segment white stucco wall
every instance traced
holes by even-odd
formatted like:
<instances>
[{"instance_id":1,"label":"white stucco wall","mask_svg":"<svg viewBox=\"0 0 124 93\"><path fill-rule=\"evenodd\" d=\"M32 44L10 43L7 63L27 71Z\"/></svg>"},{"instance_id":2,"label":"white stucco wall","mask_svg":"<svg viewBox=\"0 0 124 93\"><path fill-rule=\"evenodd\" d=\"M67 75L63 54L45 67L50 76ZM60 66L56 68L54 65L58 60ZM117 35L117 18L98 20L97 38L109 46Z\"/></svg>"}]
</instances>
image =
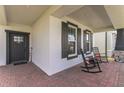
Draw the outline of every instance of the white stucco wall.
<instances>
[{"instance_id":1,"label":"white stucco wall","mask_svg":"<svg viewBox=\"0 0 124 93\"><path fill-rule=\"evenodd\" d=\"M2 28L0 28L0 66L3 65L7 64L6 63L6 34Z\"/></svg>"},{"instance_id":2,"label":"white stucco wall","mask_svg":"<svg viewBox=\"0 0 124 93\"><path fill-rule=\"evenodd\" d=\"M51 16L50 19L50 44L49 48L50 52L49 51L50 55L50 61L49 59L50 63L50 75L54 74L58 72L71 67L75 65L80 63L82 60L82 59L79 55L78 58L70 59L72 60L67 60L67 58L63 59L61 57L61 50L62 52L61 48L62 50L61 43L61 24L62 20Z\"/></svg>"},{"instance_id":3,"label":"white stucco wall","mask_svg":"<svg viewBox=\"0 0 124 93\"><path fill-rule=\"evenodd\" d=\"M32 55L32 59L34 64L35 64L40 68L46 73L49 74L49 14L45 13L47 14L45 14L34 24L32 32L32 49L33 47Z\"/></svg>"},{"instance_id":4,"label":"white stucco wall","mask_svg":"<svg viewBox=\"0 0 124 93\"><path fill-rule=\"evenodd\" d=\"M115 31L108 31L107 34L107 50L108 56L110 56L111 58L112 54L113 49L114 51L114 47L113 43L117 41L113 39L112 33L118 33Z\"/></svg>"},{"instance_id":5,"label":"white stucco wall","mask_svg":"<svg viewBox=\"0 0 124 93\"><path fill-rule=\"evenodd\" d=\"M94 47L99 47L100 54L101 53L105 53L105 32L100 32L98 33L94 33L93 35L93 39L94 45L93 43Z\"/></svg>"},{"instance_id":6,"label":"white stucco wall","mask_svg":"<svg viewBox=\"0 0 124 93\"><path fill-rule=\"evenodd\" d=\"M10 26L6 26L0 25L0 67L2 65L6 65L6 34L5 30L11 30L16 31L29 32L31 31L31 28L29 26L19 25L14 24Z\"/></svg>"},{"instance_id":7,"label":"white stucco wall","mask_svg":"<svg viewBox=\"0 0 124 93\"><path fill-rule=\"evenodd\" d=\"M67 21L71 22L77 25L79 26L77 27L80 27L82 31L81 34L81 42L82 44L81 45L83 49L83 30L87 29L87 27L82 25L75 21L66 17L61 19L51 16L50 17L50 34L49 32L50 38L49 37L50 42L49 49L49 54L50 60L49 58L50 64L50 75L51 75L64 70L68 68L72 67L82 62L83 62L82 57L80 54L77 58L76 58L68 60L67 59L67 58L62 59L61 56L61 50L62 52L61 48L62 50L61 43L61 29L62 27L61 22L64 21L66 22Z\"/></svg>"},{"instance_id":8,"label":"white stucco wall","mask_svg":"<svg viewBox=\"0 0 124 93\"><path fill-rule=\"evenodd\" d=\"M105 32L100 32L98 33L94 33L93 37L94 41L94 44L92 45L99 47L99 49L101 53L105 53ZM107 34L107 52L108 56L110 56L111 57L113 49L114 49L113 43L114 41L112 37L112 33L116 33L116 31L108 31Z\"/></svg>"},{"instance_id":9,"label":"white stucco wall","mask_svg":"<svg viewBox=\"0 0 124 93\"><path fill-rule=\"evenodd\" d=\"M50 75L50 71L49 56L49 44L50 46L49 39L49 28L50 20L50 16L52 13L54 11L61 6L54 6L48 9L48 10L43 13L45 14L42 14L40 18L32 25L32 49L33 47L32 54L32 59L33 63L39 67L41 69L47 74Z\"/></svg>"},{"instance_id":10,"label":"white stucco wall","mask_svg":"<svg viewBox=\"0 0 124 93\"><path fill-rule=\"evenodd\" d=\"M87 27L82 25L75 21L66 17L61 19L52 16L50 15L49 10L45 12L41 17L33 26L32 35L32 39L33 55L33 63L35 64L45 72L46 74L51 75L52 75L65 69L69 68L78 64L83 61L81 55L76 58L71 60L63 59L61 57L61 22L64 21L69 21L79 26L82 30L82 49L83 47L83 30L87 29Z\"/></svg>"}]
</instances>

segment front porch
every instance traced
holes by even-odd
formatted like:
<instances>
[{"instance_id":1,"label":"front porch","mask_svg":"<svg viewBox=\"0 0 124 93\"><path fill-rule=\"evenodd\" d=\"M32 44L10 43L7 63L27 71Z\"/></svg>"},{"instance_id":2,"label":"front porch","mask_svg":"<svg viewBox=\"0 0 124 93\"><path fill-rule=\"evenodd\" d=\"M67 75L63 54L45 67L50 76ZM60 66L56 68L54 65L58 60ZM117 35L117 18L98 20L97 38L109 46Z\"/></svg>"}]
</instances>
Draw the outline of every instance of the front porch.
<instances>
[{"instance_id":1,"label":"front porch","mask_svg":"<svg viewBox=\"0 0 124 93\"><path fill-rule=\"evenodd\" d=\"M118 10L124 9L124 6L112 6L100 5L102 6L94 5L96 6L88 5L81 5L77 6L69 5L71 6L62 5L54 6L56 5L44 6L18 6L12 6L6 5L8 6L1 6L0 8L3 12L1 13L6 14L4 20L6 20L3 25L0 26L0 50L1 48L0 55L0 86L3 87L45 87L49 86L50 87L108 87L106 86L113 87L117 87L124 86L124 73L123 75L124 69L124 64L115 62L104 63L100 63L102 71L101 73L94 74L82 72L80 67L84 61L81 54L81 50L82 48L86 57L90 55L94 56L92 51L93 47L98 47L101 54L105 54L105 58L109 57L108 58L114 61L114 58L111 58L112 54L115 49L117 32L115 32L124 27L123 25L116 25L120 23L119 20L117 23L113 22L114 18L113 17L113 12L119 16L118 18L122 20L124 18L118 15L122 12ZM10 30L12 32L11 42L6 43L11 40L7 38L6 30ZM29 62L27 64L13 65L17 62L19 64L23 61ZM27 39L20 33L26 33L30 34ZM12 33L19 32L21 36ZM12 54L8 53L8 48L10 52L10 50ZM120 30L124 32L124 28ZM6 57L12 55L15 55L11 57ZM26 47L26 41L28 42ZM121 42L123 43L124 38ZM119 37L122 35L120 33ZM24 10L26 11L19 11ZM3 17L0 18L3 19ZM11 44L11 49L10 49Z\"/></svg>"}]
</instances>

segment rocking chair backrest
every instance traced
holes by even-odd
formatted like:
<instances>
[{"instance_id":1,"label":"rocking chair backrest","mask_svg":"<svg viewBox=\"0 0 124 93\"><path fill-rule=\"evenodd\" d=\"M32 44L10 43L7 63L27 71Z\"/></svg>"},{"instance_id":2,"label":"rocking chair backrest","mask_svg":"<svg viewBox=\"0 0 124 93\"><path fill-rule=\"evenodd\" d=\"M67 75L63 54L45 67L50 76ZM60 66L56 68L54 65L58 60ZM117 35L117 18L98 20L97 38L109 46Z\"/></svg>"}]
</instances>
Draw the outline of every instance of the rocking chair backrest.
<instances>
[{"instance_id":1,"label":"rocking chair backrest","mask_svg":"<svg viewBox=\"0 0 124 93\"><path fill-rule=\"evenodd\" d=\"M93 47L93 49L94 57L99 60L101 60L101 57L98 47Z\"/></svg>"},{"instance_id":2,"label":"rocking chair backrest","mask_svg":"<svg viewBox=\"0 0 124 93\"><path fill-rule=\"evenodd\" d=\"M84 63L86 61L83 50L81 48L82 59L83 57Z\"/></svg>"},{"instance_id":3,"label":"rocking chair backrest","mask_svg":"<svg viewBox=\"0 0 124 93\"><path fill-rule=\"evenodd\" d=\"M90 73L97 73L102 72L100 67L98 61L96 61L93 59L92 61L88 60L88 62L86 58L85 58L83 50L81 48L82 59L83 57L84 62L84 66L81 67L85 69L82 69L82 71ZM97 66L97 70L95 71L91 71L91 69L94 69L92 68L96 69Z\"/></svg>"}]
</instances>

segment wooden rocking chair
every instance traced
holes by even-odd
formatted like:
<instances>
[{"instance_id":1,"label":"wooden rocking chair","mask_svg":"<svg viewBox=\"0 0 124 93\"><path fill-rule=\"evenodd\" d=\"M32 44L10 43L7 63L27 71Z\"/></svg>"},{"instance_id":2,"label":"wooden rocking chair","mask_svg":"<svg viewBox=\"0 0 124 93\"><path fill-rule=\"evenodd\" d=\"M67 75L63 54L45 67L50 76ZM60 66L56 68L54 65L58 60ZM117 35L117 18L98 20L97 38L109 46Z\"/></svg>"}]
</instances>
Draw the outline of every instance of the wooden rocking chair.
<instances>
[{"instance_id":1,"label":"wooden rocking chair","mask_svg":"<svg viewBox=\"0 0 124 93\"><path fill-rule=\"evenodd\" d=\"M101 56L100 52L99 51L98 47L93 47L92 51L93 49L94 58L101 63L109 63L108 60L107 56L105 55L106 56Z\"/></svg>"},{"instance_id":2,"label":"wooden rocking chair","mask_svg":"<svg viewBox=\"0 0 124 93\"><path fill-rule=\"evenodd\" d=\"M82 59L83 57L84 62L84 66L82 66L80 67L84 69L80 70L85 72L92 73L97 73L102 72L99 64L98 61L93 58L93 57L89 59L87 58L85 58L84 54L81 48Z\"/></svg>"}]
</instances>

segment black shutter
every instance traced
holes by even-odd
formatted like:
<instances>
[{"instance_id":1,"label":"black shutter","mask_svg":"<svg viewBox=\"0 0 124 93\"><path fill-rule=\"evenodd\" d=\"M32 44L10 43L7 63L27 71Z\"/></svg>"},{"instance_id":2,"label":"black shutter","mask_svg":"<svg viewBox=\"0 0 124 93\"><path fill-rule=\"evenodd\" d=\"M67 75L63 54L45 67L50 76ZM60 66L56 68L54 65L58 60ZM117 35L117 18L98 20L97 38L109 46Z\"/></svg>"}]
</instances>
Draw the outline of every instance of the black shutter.
<instances>
[{"instance_id":1,"label":"black shutter","mask_svg":"<svg viewBox=\"0 0 124 93\"><path fill-rule=\"evenodd\" d=\"M64 22L62 22L62 58L66 58L68 55L68 24Z\"/></svg>"},{"instance_id":2,"label":"black shutter","mask_svg":"<svg viewBox=\"0 0 124 93\"><path fill-rule=\"evenodd\" d=\"M91 46L91 50L92 52L93 44L93 34L92 32L90 38L91 36L90 40L91 38L91 45L90 48Z\"/></svg>"},{"instance_id":3,"label":"black shutter","mask_svg":"<svg viewBox=\"0 0 124 93\"><path fill-rule=\"evenodd\" d=\"M122 50L123 52L124 48L124 29L117 29L117 34L116 43L115 50Z\"/></svg>"},{"instance_id":4,"label":"black shutter","mask_svg":"<svg viewBox=\"0 0 124 93\"><path fill-rule=\"evenodd\" d=\"M80 54L81 54L80 49L81 51L81 28L78 28L77 35L77 53Z\"/></svg>"},{"instance_id":5,"label":"black shutter","mask_svg":"<svg viewBox=\"0 0 124 93\"><path fill-rule=\"evenodd\" d=\"M86 31L84 31L83 34L83 48L85 54L87 50L86 43Z\"/></svg>"}]
</instances>

